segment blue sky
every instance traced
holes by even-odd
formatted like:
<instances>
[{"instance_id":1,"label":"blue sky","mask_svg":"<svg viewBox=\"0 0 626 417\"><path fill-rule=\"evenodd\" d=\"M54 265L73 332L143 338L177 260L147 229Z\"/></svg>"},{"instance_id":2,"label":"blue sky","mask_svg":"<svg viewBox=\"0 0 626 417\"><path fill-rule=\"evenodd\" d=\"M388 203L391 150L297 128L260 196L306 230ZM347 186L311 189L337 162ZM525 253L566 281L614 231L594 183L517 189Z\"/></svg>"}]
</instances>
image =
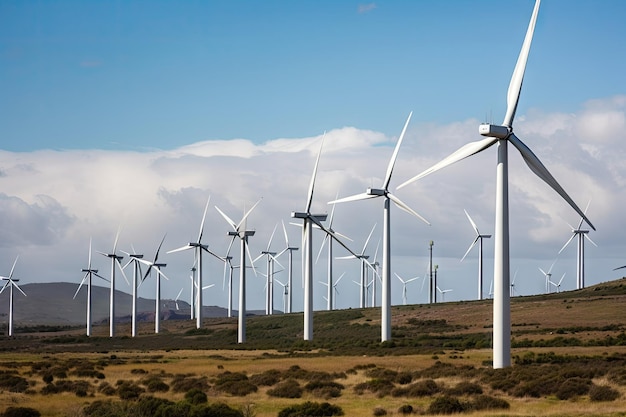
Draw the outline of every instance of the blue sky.
<instances>
[{"instance_id":1,"label":"blue sky","mask_svg":"<svg viewBox=\"0 0 626 417\"><path fill-rule=\"evenodd\" d=\"M396 135L399 116L414 110L414 121L446 123L471 118L503 118L503 94L524 33L531 1L498 2L494 1L394 1L373 3L322 1L211 2L133 1L83 2L79 1L19 2L0 4L0 90L0 132L5 150L28 151L39 149L168 149L202 140L244 138L258 143L277 138L294 138L348 125ZM542 6L524 92L533 95L532 106L547 111L574 111L581 101L625 92L622 81L626 68L622 56L626 7L622 1L584 2L548 0ZM520 113L530 105L523 94Z\"/></svg>"},{"instance_id":2,"label":"blue sky","mask_svg":"<svg viewBox=\"0 0 626 417\"><path fill-rule=\"evenodd\" d=\"M218 252L226 250L228 227L212 206L216 205L233 217L263 197L248 223L258 232L250 242L253 254L265 249L273 227L281 221L289 222L291 210L303 210L308 182L323 131L328 132L320 165L313 210L329 212L328 201L380 184L397 138L410 111L414 113L397 160L392 189L477 136L478 123L491 120L500 124L505 112L505 95L534 4L532 0L482 1L398 1L366 2L308 1L222 2L110 1L0 2L0 231L0 275L20 255L16 272L24 282L79 281L90 236L97 250L110 251L117 228L121 226L120 248L151 253L167 231L166 250L195 239L206 200L212 196L205 232L206 242ZM626 174L626 75L624 52L626 5L623 1L585 1L545 0L541 6L516 119L516 133L536 153L581 208L591 199L588 215L599 230L589 236L599 245L586 247L589 284L622 277L611 269L626 263L626 246L623 239ZM474 235L462 209L467 209L483 233L493 233L495 151L489 150L398 191L400 197L433 224L429 227L397 210L392 213L393 271L406 278L425 272L429 240L434 240L442 285L455 289L445 300L475 299L476 251L459 263ZM543 292L543 277L537 268L549 269L578 217L511 152L511 270L520 269L517 286L520 295ZM378 226L369 248L372 252L382 227L382 206L370 201L336 206L335 229L353 238L358 250L375 222ZM171 254L166 271L173 279L164 284L164 295L173 298L186 283L192 255ZM555 264L554 275L568 274L562 289L573 289L575 273L575 248L570 245ZM336 275L347 272L340 307L355 306L357 290L348 291L359 270L342 260ZM263 280L250 280L251 308L262 308ZM206 281L221 284L222 264L208 263ZM487 288L493 264L493 244L485 243L485 277ZM218 284L205 298L209 304L227 305ZM426 296L410 285L408 302L425 302ZM323 308L323 286L316 287L315 308ZM401 303L401 284L393 288L393 303ZM299 229L290 225L290 240L299 242ZM324 277L325 267L316 269L316 282ZM272 243L280 250L282 235Z\"/></svg>"}]
</instances>

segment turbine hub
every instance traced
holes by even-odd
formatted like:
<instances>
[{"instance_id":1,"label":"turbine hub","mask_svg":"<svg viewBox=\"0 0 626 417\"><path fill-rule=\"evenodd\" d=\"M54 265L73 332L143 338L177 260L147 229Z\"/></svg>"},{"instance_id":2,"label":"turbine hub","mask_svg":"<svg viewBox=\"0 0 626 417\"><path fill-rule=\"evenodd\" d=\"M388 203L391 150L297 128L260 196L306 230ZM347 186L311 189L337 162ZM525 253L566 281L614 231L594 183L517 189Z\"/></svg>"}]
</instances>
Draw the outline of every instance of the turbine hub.
<instances>
[{"instance_id":1,"label":"turbine hub","mask_svg":"<svg viewBox=\"0 0 626 417\"><path fill-rule=\"evenodd\" d=\"M383 196L386 194L386 190L382 189L380 189L368 188L366 192L368 195Z\"/></svg>"},{"instance_id":2,"label":"turbine hub","mask_svg":"<svg viewBox=\"0 0 626 417\"><path fill-rule=\"evenodd\" d=\"M479 125L479 134L483 136L494 137L500 139L505 139L509 136L512 131L509 127L505 126L489 124L488 123L484 123Z\"/></svg>"}]
</instances>

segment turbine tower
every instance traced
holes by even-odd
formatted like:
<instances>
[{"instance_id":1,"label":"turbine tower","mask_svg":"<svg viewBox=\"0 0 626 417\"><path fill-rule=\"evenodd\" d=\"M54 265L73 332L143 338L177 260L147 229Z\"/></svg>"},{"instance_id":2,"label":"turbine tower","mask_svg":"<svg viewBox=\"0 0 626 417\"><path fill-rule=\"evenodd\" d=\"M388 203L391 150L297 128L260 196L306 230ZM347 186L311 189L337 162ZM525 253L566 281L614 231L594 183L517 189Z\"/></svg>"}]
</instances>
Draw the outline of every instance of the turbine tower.
<instances>
[{"instance_id":1,"label":"turbine tower","mask_svg":"<svg viewBox=\"0 0 626 417\"><path fill-rule=\"evenodd\" d=\"M246 340L246 324L245 320L246 312L246 254L247 254L254 272L256 274L247 243L249 237L254 236L255 231L246 229L246 220L249 215L260 202L262 200L258 200L243 216L239 223L236 223L231 219L222 211L216 205L215 207L225 220L233 229L233 231L229 231L228 235L232 237L231 241L228 248L226 257L228 257L235 239L239 238L241 243L240 258L239 308L238 317L238 343L244 343Z\"/></svg>"},{"instance_id":2,"label":"turbine tower","mask_svg":"<svg viewBox=\"0 0 626 417\"><path fill-rule=\"evenodd\" d=\"M26 296L25 292L19 287L17 283L19 280L13 278L13 274L19 255L14 262L8 277L0 276L0 280L6 281L2 288L0 290L0 294L9 286L9 315L8 332L8 336L13 336L13 312L14 308L13 293L13 289L15 288L25 296Z\"/></svg>"},{"instance_id":3,"label":"turbine tower","mask_svg":"<svg viewBox=\"0 0 626 417\"><path fill-rule=\"evenodd\" d=\"M87 281L87 300L86 335L91 337L92 323L91 313L92 289L91 287L92 283L92 276L94 275L108 282L108 281L100 275L98 275L98 270L92 268L91 264L92 254L92 240L90 239L89 249L88 268L80 270L85 273L85 274L73 298L75 299L83 284Z\"/></svg>"},{"instance_id":4,"label":"turbine tower","mask_svg":"<svg viewBox=\"0 0 626 417\"><path fill-rule=\"evenodd\" d=\"M265 285L266 293L266 315L273 315L274 306L273 297L273 287L274 263L278 263L276 256L277 252L271 250L271 246L276 229L279 224L276 224L271 235L266 249L262 251L259 256L252 261L253 264L258 260L264 256L266 256L267 260L267 264L266 287Z\"/></svg>"},{"instance_id":5,"label":"turbine tower","mask_svg":"<svg viewBox=\"0 0 626 417\"><path fill-rule=\"evenodd\" d=\"M464 211L474 230L477 236L469 247L464 255L461 259L461 263L475 245L477 242L479 245L479 252L478 275L478 300L483 300L483 238L491 238L491 235L484 235L480 233L475 223L470 216L466 210Z\"/></svg>"},{"instance_id":6,"label":"turbine tower","mask_svg":"<svg viewBox=\"0 0 626 417\"><path fill-rule=\"evenodd\" d=\"M366 240L361 253L353 255L349 255L336 258L339 259L358 259L360 264L360 282L356 284L359 285L360 289L359 298L359 308L363 308L367 307L366 303L367 303L366 291L367 285L367 269L368 267L375 271L373 266L369 261L368 263L369 256L365 254L368 245L372 235L376 227L376 224L374 224Z\"/></svg>"},{"instance_id":7,"label":"turbine tower","mask_svg":"<svg viewBox=\"0 0 626 417\"><path fill-rule=\"evenodd\" d=\"M507 95L507 111L502 125L480 124L479 133L487 138L463 146L448 157L399 186L400 188L416 180L497 144L496 216L495 224L494 281L493 368L502 368L510 366L511 333L509 283L510 277L508 183L508 159L507 146L510 142L519 152L531 170L552 188L595 230L594 227L583 212L569 196L537 157L513 132L513 122L518 104L526 65L541 0L537 0L532 15L520 54L512 76Z\"/></svg>"},{"instance_id":8,"label":"turbine tower","mask_svg":"<svg viewBox=\"0 0 626 417\"><path fill-rule=\"evenodd\" d=\"M381 188L377 189L372 188L368 188L365 193L343 198L329 203L343 202L367 199L379 197L384 197L383 210L383 242L382 265L381 326L381 341L384 342L391 339L391 255L390 208L390 200L400 208L430 225L425 219L394 195L389 190L389 185L398 153L412 115L412 111L408 117L397 143L387 168L385 178Z\"/></svg>"},{"instance_id":9,"label":"turbine tower","mask_svg":"<svg viewBox=\"0 0 626 417\"><path fill-rule=\"evenodd\" d=\"M110 316L109 320L110 328L110 336L111 338L115 336L115 275L116 265L122 274L128 285L130 285L120 262L124 257L117 254L117 245L119 237L120 230L118 229L114 243L112 252L110 253L98 252L102 255L108 257L111 261L110 293Z\"/></svg>"},{"instance_id":10,"label":"turbine tower","mask_svg":"<svg viewBox=\"0 0 626 417\"><path fill-rule=\"evenodd\" d=\"M140 284L139 280L142 275L139 259L142 259L144 255L135 253L137 252L132 247L133 253L130 253L123 251L129 258L129 261L123 266L123 270L133 262L132 296L131 328L131 336L136 338L137 332L137 291Z\"/></svg>"},{"instance_id":11,"label":"turbine tower","mask_svg":"<svg viewBox=\"0 0 626 417\"><path fill-rule=\"evenodd\" d=\"M161 277L169 280L165 274L160 269L166 267L166 264L157 262L161 248L166 236L164 235L157 249L153 261L142 259L137 260L148 267L141 281L144 282L150 274L153 268L156 273L156 285L155 308L155 334L160 333L160 324L161 286ZM201 294L201 291L197 292Z\"/></svg>"},{"instance_id":12,"label":"turbine tower","mask_svg":"<svg viewBox=\"0 0 626 417\"><path fill-rule=\"evenodd\" d=\"M585 288L585 277L584 254L585 250L584 239L586 238L592 244L597 247L596 243L588 237L589 230L582 229L583 218L581 218L577 228L575 228L568 224L572 230L572 235L560 250L559 255L576 236L577 240L577 263L576 267L577 273L576 289L580 289ZM584 211L585 215L589 207L590 201Z\"/></svg>"},{"instance_id":13,"label":"turbine tower","mask_svg":"<svg viewBox=\"0 0 626 417\"><path fill-rule=\"evenodd\" d=\"M293 278L293 252L299 249L298 247L294 247L289 245L288 235L285 226L284 221L282 221L282 225L284 233L286 245L285 249L284 249L276 255L276 258L280 257L283 253L288 252L288 280L286 285L289 290L287 300L287 313L292 313L292 304L293 298L291 288L292 290Z\"/></svg>"},{"instance_id":14,"label":"turbine tower","mask_svg":"<svg viewBox=\"0 0 626 417\"><path fill-rule=\"evenodd\" d=\"M313 279L312 228L314 224L324 231L351 253L354 254L333 232L325 228L321 222L326 220L327 214L311 214L311 207L313 196L315 181L325 135L322 139L320 147L315 163L308 191L306 204L304 212L292 212L290 217L295 218L302 219L303 223L302 235L303 245L303 263L304 297L304 319L303 340L313 340Z\"/></svg>"},{"instance_id":15,"label":"turbine tower","mask_svg":"<svg viewBox=\"0 0 626 417\"><path fill-rule=\"evenodd\" d=\"M196 242L190 242L186 245L179 248L168 251L167 254L169 254L190 249L194 249L194 259L197 263L197 274L196 281L192 286L192 293L195 286L196 294L196 326L199 330L202 326L202 322L203 316L202 317L203 298L201 289L203 286L203 275L202 271L203 261L202 257L203 251L208 253L221 260L223 259L217 255L210 250L209 251L208 245L202 243L203 232L207 211L210 201L210 197L209 195L205 208L200 226L198 238Z\"/></svg>"},{"instance_id":16,"label":"turbine tower","mask_svg":"<svg viewBox=\"0 0 626 417\"><path fill-rule=\"evenodd\" d=\"M551 265L547 272L542 269L543 268L538 268L545 278L545 292L546 294L550 293L550 281L552 274L552 269L556 262L556 258L553 263Z\"/></svg>"}]
</instances>

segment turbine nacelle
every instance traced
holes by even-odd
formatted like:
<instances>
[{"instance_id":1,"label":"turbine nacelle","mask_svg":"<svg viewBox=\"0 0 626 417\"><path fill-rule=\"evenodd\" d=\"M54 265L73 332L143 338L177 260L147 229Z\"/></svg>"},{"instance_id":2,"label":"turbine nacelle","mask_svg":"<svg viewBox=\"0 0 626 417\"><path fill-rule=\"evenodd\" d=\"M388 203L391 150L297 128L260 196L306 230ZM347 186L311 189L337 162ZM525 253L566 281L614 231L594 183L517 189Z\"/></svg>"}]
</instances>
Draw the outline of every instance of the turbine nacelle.
<instances>
[{"instance_id":1,"label":"turbine nacelle","mask_svg":"<svg viewBox=\"0 0 626 417\"><path fill-rule=\"evenodd\" d=\"M497 125L486 123L482 123L479 127L479 134L488 137L492 137L500 139L505 139L512 133L512 129L506 126Z\"/></svg>"},{"instance_id":2,"label":"turbine nacelle","mask_svg":"<svg viewBox=\"0 0 626 417\"><path fill-rule=\"evenodd\" d=\"M326 221L326 220L328 216L327 214L312 214L304 212L292 212L290 217L294 218L305 219L310 217L315 218L318 222Z\"/></svg>"},{"instance_id":3,"label":"turbine nacelle","mask_svg":"<svg viewBox=\"0 0 626 417\"><path fill-rule=\"evenodd\" d=\"M387 193L387 191L383 189L368 188L366 192L367 195L376 196L385 196Z\"/></svg>"}]
</instances>

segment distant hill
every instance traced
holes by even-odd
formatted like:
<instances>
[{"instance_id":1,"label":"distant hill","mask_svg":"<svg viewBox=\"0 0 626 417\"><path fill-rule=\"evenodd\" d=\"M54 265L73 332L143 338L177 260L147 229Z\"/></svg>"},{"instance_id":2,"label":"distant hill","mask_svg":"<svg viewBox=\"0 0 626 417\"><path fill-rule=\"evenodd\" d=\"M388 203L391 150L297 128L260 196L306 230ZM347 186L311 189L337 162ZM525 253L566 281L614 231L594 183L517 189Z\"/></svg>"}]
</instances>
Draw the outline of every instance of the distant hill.
<instances>
[{"instance_id":1,"label":"distant hill","mask_svg":"<svg viewBox=\"0 0 626 417\"><path fill-rule=\"evenodd\" d=\"M51 325L61 325L65 326L84 325L86 320L87 287L83 286L74 300L73 298L78 285L74 283L37 283L20 285L27 297L18 292L14 292L14 326ZM97 286L92 286L92 315L93 323L108 322L110 289L105 287ZM175 301L169 300L161 300L162 319L167 320L186 319L190 318L190 305L183 301L178 301L178 310ZM116 291L116 316L120 323L129 322L131 318L132 295L121 291ZM155 299L138 298L137 306L138 312L138 321L154 321ZM9 291L4 291L0 296L0 321L8 321ZM204 317L226 317L228 312L225 308L214 306L204 306L203 311Z\"/></svg>"}]
</instances>

